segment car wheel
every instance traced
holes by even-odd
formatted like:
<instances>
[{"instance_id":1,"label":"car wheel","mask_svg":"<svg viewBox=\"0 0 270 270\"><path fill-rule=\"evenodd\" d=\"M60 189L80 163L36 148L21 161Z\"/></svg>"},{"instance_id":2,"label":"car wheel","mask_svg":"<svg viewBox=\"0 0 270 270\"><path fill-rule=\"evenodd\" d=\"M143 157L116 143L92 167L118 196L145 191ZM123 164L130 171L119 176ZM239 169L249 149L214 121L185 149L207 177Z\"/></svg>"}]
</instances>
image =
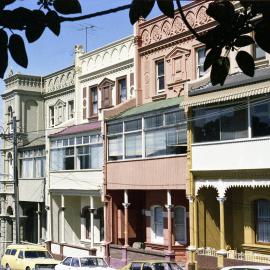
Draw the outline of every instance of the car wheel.
<instances>
[{"instance_id":1,"label":"car wheel","mask_svg":"<svg viewBox=\"0 0 270 270\"><path fill-rule=\"evenodd\" d=\"M10 266L8 265L10 264L6 264L6 270L11 270Z\"/></svg>"},{"instance_id":2,"label":"car wheel","mask_svg":"<svg viewBox=\"0 0 270 270\"><path fill-rule=\"evenodd\" d=\"M30 270L30 266L29 268L27 265L26 270Z\"/></svg>"}]
</instances>

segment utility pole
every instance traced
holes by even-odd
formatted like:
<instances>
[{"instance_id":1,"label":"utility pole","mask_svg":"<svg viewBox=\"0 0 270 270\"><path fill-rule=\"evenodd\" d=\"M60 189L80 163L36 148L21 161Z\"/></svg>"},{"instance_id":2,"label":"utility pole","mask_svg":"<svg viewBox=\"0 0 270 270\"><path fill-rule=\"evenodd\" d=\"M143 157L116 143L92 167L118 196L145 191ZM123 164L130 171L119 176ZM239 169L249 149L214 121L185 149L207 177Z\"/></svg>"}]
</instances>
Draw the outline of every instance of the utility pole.
<instances>
[{"instance_id":1,"label":"utility pole","mask_svg":"<svg viewBox=\"0 0 270 270\"><path fill-rule=\"evenodd\" d=\"M19 185L18 180L17 157L17 125L16 116L13 116L12 120L13 134L13 174L14 186L15 204L15 208L16 228L16 244L19 244L20 242L20 222L19 203Z\"/></svg>"}]
</instances>

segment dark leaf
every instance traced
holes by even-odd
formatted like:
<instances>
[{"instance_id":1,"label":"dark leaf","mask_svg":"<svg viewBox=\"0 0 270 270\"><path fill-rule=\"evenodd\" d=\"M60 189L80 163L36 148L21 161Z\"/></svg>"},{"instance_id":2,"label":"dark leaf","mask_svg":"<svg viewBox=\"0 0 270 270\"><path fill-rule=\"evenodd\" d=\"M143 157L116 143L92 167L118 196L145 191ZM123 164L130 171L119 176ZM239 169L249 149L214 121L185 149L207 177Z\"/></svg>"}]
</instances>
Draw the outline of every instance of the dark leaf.
<instances>
[{"instance_id":1,"label":"dark leaf","mask_svg":"<svg viewBox=\"0 0 270 270\"><path fill-rule=\"evenodd\" d=\"M40 38L45 29L45 15L42 11L38 10L33 10L31 15L28 20L26 28L25 33L27 39L30 43L35 41Z\"/></svg>"},{"instance_id":2,"label":"dark leaf","mask_svg":"<svg viewBox=\"0 0 270 270\"><path fill-rule=\"evenodd\" d=\"M3 78L8 65L8 49L9 48L5 47L0 46L0 78Z\"/></svg>"},{"instance_id":3,"label":"dark leaf","mask_svg":"<svg viewBox=\"0 0 270 270\"><path fill-rule=\"evenodd\" d=\"M210 3L206 12L207 14L208 15L213 18L222 25L227 26L227 27L230 26L233 20L235 13L235 9L233 4L228 0L224 0L220 1L215 1Z\"/></svg>"},{"instance_id":4,"label":"dark leaf","mask_svg":"<svg viewBox=\"0 0 270 270\"><path fill-rule=\"evenodd\" d=\"M142 15L141 9L140 6L139 0L133 0L129 11L129 16L131 24L133 24L137 22Z\"/></svg>"},{"instance_id":5,"label":"dark leaf","mask_svg":"<svg viewBox=\"0 0 270 270\"><path fill-rule=\"evenodd\" d=\"M174 5L173 0L157 0L157 3L160 10L167 16L171 18L174 18Z\"/></svg>"},{"instance_id":6,"label":"dark leaf","mask_svg":"<svg viewBox=\"0 0 270 270\"><path fill-rule=\"evenodd\" d=\"M230 62L228 57L221 57L214 63L213 63L211 72L210 77L212 85L216 85L219 84L223 85L228 74L230 67Z\"/></svg>"},{"instance_id":7,"label":"dark leaf","mask_svg":"<svg viewBox=\"0 0 270 270\"><path fill-rule=\"evenodd\" d=\"M265 21L262 21L256 25L255 32L255 40L259 47L260 47L265 51L269 53L270 53L270 24Z\"/></svg>"},{"instance_id":8,"label":"dark leaf","mask_svg":"<svg viewBox=\"0 0 270 270\"><path fill-rule=\"evenodd\" d=\"M31 12L30 10L22 7L11 10L2 10L0 13L0 24L4 26L5 27L13 29L23 30L25 27L28 17Z\"/></svg>"},{"instance_id":9,"label":"dark leaf","mask_svg":"<svg viewBox=\"0 0 270 270\"><path fill-rule=\"evenodd\" d=\"M234 43L234 46L239 47L244 47L250 45L254 43L254 41L252 37L247 35L241 35L243 36L238 37Z\"/></svg>"},{"instance_id":10,"label":"dark leaf","mask_svg":"<svg viewBox=\"0 0 270 270\"><path fill-rule=\"evenodd\" d=\"M28 60L26 51L23 39L19 35L15 34L13 34L10 36L8 48L9 46L9 51L14 61L18 64L25 68L27 68L28 64Z\"/></svg>"},{"instance_id":11,"label":"dark leaf","mask_svg":"<svg viewBox=\"0 0 270 270\"><path fill-rule=\"evenodd\" d=\"M0 10L4 9L4 7L11 4L15 2L17 0L0 0Z\"/></svg>"},{"instance_id":12,"label":"dark leaf","mask_svg":"<svg viewBox=\"0 0 270 270\"><path fill-rule=\"evenodd\" d=\"M250 54L245 51L239 51L236 56L236 60L238 65L243 72L245 74L251 77L253 77L254 76L255 66L253 57Z\"/></svg>"},{"instance_id":13,"label":"dark leaf","mask_svg":"<svg viewBox=\"0 0 270 270\"><path fill-rule=\"evenodd\" d=\"M8 52L7 54L8 46L7 48L8 40L8 36L6 32L2 29L0 29L0 77L3 78L4 76L4 74L8 65Z\"/></svg>"},{"instance_id":14,"label":"dark leaf","mask_svg":"<svg viewBox=\"0 0 270 270\"><path fill-rule=\"evenodd\" d=\"M58 14L54 11L49 11L46 15L47 25L50 30L56 35L58 36L60 33L60 26L61 26Z\"/></svg>"},{"instance_id":15,"label":"dark leaf","mask_svg":"<svg viewBox=\"0 0 270 270\"><path fill-rule=\"evenodd\" d=\"M55 0L53 3L54 9L58 12L62 14L71 14L80 13L82 12L80 2L77 0Z\"/></svg>"},{"instance_id":16,"label":"dark leaf","mask_svg":"<svg viewBox=\"0 0 270 270\"><path fill-rule=\"evenodd\" d=\"M146 18L148 16L152 9L155 3L155 0L133 0L131 5L129 13L130 21L133 25L140 17Z\"/></svg>"},{"instance_id":17,"label":"dark leaf","mask_svg":"<svg viewBox=\"0 0 270 270\"><path fill-rule=\"evenodd\" d=\"M143 18L146 18L148 16L152 9L155 3L155 0L143 0L145 1L141 1L141 13L143 14L141 14Z\"/></svg>"},{"instance_id":18,"label":"dark leaf","mask_svg":"<svg viewBox=\"0 0 270 270\"><path fill-rule=\"evenodd\" d=\"M204 71L206 71L213 63L217 61L221 54L222 50L220 47L216 47L212 49L211 49L207 55L206 56L204 64Z\"/></svg>"}]
</instances>

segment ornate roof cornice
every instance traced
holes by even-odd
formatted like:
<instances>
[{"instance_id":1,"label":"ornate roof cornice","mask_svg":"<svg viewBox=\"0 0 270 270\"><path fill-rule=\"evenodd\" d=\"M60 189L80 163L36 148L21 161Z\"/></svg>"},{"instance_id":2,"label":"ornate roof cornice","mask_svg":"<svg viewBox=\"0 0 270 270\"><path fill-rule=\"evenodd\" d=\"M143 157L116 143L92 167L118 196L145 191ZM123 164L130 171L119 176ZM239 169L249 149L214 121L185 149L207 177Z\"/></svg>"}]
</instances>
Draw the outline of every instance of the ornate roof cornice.
<instances>
[{"instance_id":1,"label":"ornate roof cornice","mask_svg":"<svg viewBox=\"0 0 270 270\"><path fill-rule=\"evenodd\" d=\"M81 83L107 76L108 75L119 72L119 71L131 68L134 66L134 59L132 58L127 60L116 64L105 68L104 69L100 69L94 72L88 73L79 77Z\"/></svg>"}]
</instances>

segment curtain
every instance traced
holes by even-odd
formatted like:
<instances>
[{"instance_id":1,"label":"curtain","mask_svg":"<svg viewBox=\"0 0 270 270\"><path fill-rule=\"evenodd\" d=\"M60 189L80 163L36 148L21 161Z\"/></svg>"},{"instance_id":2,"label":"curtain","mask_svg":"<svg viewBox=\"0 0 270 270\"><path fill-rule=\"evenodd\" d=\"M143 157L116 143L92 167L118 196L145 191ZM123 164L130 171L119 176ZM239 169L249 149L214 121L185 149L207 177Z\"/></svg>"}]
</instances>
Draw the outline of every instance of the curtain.
<instances>
[{"instance_id":1,"label":"curtain","mask_svg":"<svg viewBox=\"0 0 270 270\"><path fill-rule=\"evenodd\" d=\"M142 155L142 138L141 133L135 133L131 134L127 134L125 137L125 156L126 158L130 158L141 157Z\"/></svg>"},{"instance_id":2,"label":"curtain","mask_svg":"<svg viewBox=\"0 0 270 270\"><path fill-rule=\"evenodd\" d=\"M266 200L261 200L257 201L257 242L261 242L268 243L270 242L270 201Z\"/></svg>"},{"instance_id":3,"label":"curtain","mask_svg":"<svg viewBox=\"0 0 270 270\"><path fill-rule=\"evenodd\" d=\"M161 155L165 155L166 153L166 130L162 129L164 130L160 130L150 131L145 134L145 138L146 156L148 157Z\"/></svg>"}]
</instances>

